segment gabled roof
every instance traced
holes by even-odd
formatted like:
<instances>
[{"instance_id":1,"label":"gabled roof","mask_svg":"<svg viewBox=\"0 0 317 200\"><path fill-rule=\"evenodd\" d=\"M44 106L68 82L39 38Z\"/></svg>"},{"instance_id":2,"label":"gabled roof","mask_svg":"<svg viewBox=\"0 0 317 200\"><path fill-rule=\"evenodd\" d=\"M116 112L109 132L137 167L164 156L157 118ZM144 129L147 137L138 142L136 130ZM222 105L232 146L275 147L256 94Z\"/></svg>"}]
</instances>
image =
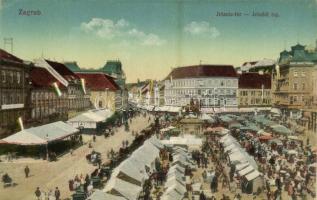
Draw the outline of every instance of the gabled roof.
<instances>
[{"instance_id":1,"label":"gabled roof","mask_svg":"<svg viewBox=\"0 0 317 200\"><path fill-rule=\"evenodd\" d=\"M33 86L36 87L41 88L48 87L52 86L55 81L60 87L64 85L60 83L47 69L40 67L32 67L31 70L30 75L30 79L32 83Z\"/></svg>"},{"instance_id":2,"label":"gabled roof","mask_svg":"<svg viewBox=\"0 0 317 200\"><path fill-rule=\"evenodd\" d=\"M240 89L262 89L262 84L264 87L263 89L270 89L271 87L271 75L269 74L262 74L262 75L258 73L243 73L239 76L238 87Z\"/></svg>"},{"instance_id":3,"label":"gabled roof","mask_svg":"<svg viewBox=\"0 0 317 200\"><path fill-rule=\"evenodd\" d=\"M62 76L68 81L70 81L78 79L78 76L77 76L63 64L58 62L47 60L45 60L50 66Z\"/></svg>"},{"instance_id":4,"label":"gabled roof","mask_svg":"<svg viewBox=\"0 0 317 200\"><path fill-rule=\"evenodd\" d=\"M232 65L198 65L194 66L189 66L174 68L170 74L168 75L166 79L168 79L172 76L172 79L193 78L214 77L237 77L237 73Z\"/></svg>"},{"instance_id":5,"label":"gabled roof","mask_svg":"<svg viewBox=\"0 0 317 200\"><path fill-rule=\"evenodd\" d=\"M77 76L85 80L87 88L91 89L92 90L106 90L107 88L112 91L114 91L120 89L118 85L115 82L112 77L109 76L104 73L100 73L96 72L97 73L76 73Z\"/></svg>"},{"instance_id":6,"label":"gabled roof","mask_svg":"<svg viewBox=\"0 0 317 200\"><path fill-rule=\"evenodd\" d=\"M12 62L23 63L23 60L9 53L2 49L0 49L0 60L3 60Z\"/></svg>"}]
</instances>

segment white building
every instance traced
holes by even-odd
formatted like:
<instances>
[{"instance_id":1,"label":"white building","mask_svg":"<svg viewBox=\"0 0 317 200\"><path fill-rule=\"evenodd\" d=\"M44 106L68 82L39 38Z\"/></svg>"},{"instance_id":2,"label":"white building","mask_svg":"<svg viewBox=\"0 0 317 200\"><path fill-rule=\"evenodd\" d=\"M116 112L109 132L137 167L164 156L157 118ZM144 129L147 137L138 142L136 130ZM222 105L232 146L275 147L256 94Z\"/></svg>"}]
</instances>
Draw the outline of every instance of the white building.
<instances>
[{"instance_id":1,"label":"white building","mask_svg":"<svg viewBox=\"0 0 317 200\"><path fill-rule=\"evenodd\" d=\"M237 107L237 99L236 95L238 87L238 76L232 65L199 65L197 66L190 66L174 68L165 80L165 89L164 93L165 101L165 105L176 106L184 106L190 103L191 99L197 102L199 102L200 108L209 108L214 107L218 108Z\"/></svg>"}]
</instances>

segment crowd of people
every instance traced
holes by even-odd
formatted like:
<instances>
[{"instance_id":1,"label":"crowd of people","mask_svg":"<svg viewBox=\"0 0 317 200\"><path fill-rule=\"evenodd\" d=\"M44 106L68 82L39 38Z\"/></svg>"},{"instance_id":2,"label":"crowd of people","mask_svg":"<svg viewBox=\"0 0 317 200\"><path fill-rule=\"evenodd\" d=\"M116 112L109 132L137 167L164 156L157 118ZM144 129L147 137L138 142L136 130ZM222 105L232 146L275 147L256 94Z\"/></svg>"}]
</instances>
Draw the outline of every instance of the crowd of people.
<instances>
[{"instance_id":1,"label":"crowd of people","mask_svg":"<svg viewBox=\"0 0 317 200\"><path fill-rule=\"evenodd\" d=\"M56 187L54 191L52 190L48 190L50 191L46 192L40 189L40 187L37 187L35 191L35 195L37 200L43 200L41 199L50 200L61 200L61 195L60 191L58 187Z\"/></svg>"}]
</instances>

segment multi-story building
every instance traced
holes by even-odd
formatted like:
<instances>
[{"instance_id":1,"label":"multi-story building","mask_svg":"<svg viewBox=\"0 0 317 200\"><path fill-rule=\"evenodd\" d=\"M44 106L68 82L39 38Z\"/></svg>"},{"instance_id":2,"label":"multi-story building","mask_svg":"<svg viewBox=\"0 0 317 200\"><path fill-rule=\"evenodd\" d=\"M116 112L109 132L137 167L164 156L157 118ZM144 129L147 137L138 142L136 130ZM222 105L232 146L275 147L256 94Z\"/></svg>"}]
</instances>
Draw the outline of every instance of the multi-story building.
<instances>
[{"instance_id":1,"label":"multi-story building","mask_svg":"<svg viewBox=\"0 0 317 200\"><path fill-rule=\"evenodd\" d=\"M21 116L23 120L28 119L29 101L29 89L28 80L30 65L25 64L21 59L1 49L0 50L0 137L3 137L12 133L17 130L18 126L17 120Z\"/></svg>"},{"instance_id":2,"label":"multi-story building","mask_svg":"<svg viewBox=\"0 0 317 200\"><path fill-rule=\"evenodd\" d=\"M271 74L255 73L249 72L251 73L243 73L239 75L238 88L238 94L237 92L238 100L238 106L241 107L270 107L271 105Z\"/></svg>"},{"instance_id":3,"label":"multi-story building","mask_svg":"<svg viewBox=\"0 0 317 200\"><path fill-rule=\"evenodd\" d=\"M164 101L164 83L163 81L149 80L148 81L140 90L141 96L141 100L142 98L141 104L145 105L158 106L156 107L162 106L165 104Z\"/></svg>"},{"instance_id":4,"label":"multi-story building","mask_svg":"<svg viewBox=\"0 0 317 200\"><path fill-rule=\"evenodd\" d=\"M273 102L274 106L280 108L285 115L293 116L295 114L306 112L304 113L307 118L309 128L315 131L317 130L316 120L317 106L315 99L317 98L316 93L316 81L317 59L317 49L308 51L303 45L298 44L291 47L291 51L284 51L280 53L279 64L274 71L272 80Z\"/></svg>"},{"instance_id":5,"label":"multi-story building","mask_svg":"<svg viewBox=\"0 0 317 200\"><path fill-rule=\"evenodd\" d=\"M40 67L32 67L30 75L31 85L31 116L32 122L41 123L41 124L59 120L67 120L68 114L68 108L69 104L67 94L68 94L67 90L67 86L65 85L51 74L46 68ZM58 94L57 88L53 87L55 83L60 91L60 94Z\"/></svg>"},{"instance_id":6,"label":"multi-story building","mask_svg":"<svg viewBox=\"0 0 317 200\"><path fill-rule=\"evenodd\" d=\"M122 68L122 64L119 60L115 60L113 61L107 61L105 65L102 67L98 69L81 69L76 62L66 62L64 63L67 68L72 71L77 73L100 73L98 72L104 73L112 77L115 82L119 87L119 90L116 90L115 101L115 109L118 111L124 110L127 108L128 104L128 91L126 85L126 77L124 72Z\"/></svg>"},{"instance_id":7,"label":"multi-story building","mask_svg":"<svg viewBox=\"0 0 317 200\"><path fill-rule=\"evenodd\" d=\"M122 63L118 60L109 60L111 61L107 61L106 63L99 71L103 72L114 78L114 79L116 83L120 88L121 89L117 91L116 100L116 106L117 110L122 110L127 109L128 103L128 91L126 85L126 78L125 73L122 68Z\"/></svg>"},{"instance_id":8,"label":"multi-story building","mask_svg":"<svg viewBox=\"0 0 317 200\"><path fill-rule=\"evenodd\" d=\"M96 108L106 108L111 110L114 111L116 110L116 105L115 101L118 89L119 90L120 90L119 86L116 84L112 77L109 76L104 73L98 72L94 72L90 73L86 72L80 72L76 73L76 75L85 80L86 86L86 87L90 89L90 99L93 104Z\"/></svg>"},{"instance_id":9,"label":"multi-story building","mask_svg":"<svg viewBox=\"0 0 317 200\"><path fill-rule=\"evenodd\" d=\"M91 108L92 106L90 100L89 88L86 88L84 84L78 76L70 70L63 64L58 62L42 59L40 59L35 62L37 66L45 68L67 88L68 108L68 117L70 118L77 114L78 113L86 110Z\"/></svg>"},{"instance_id":10,"label":"multi-story building","mask_svg":"<svg viewBox=\"0 0 317 200\"><path fill-rule=\"evenodd\" d=\"M191 99L197 102L201 108L219 107L223 108L230 107L237 107L237 99L236 95L238 87L238 76L232 65L199 65L197 66L190 66L174 68L170 73L165 80L165 88L164 93L165 101L165 105L174 106L184 106L190 104Z\"/></svg>"},{"instance_id":11,"label":"multi-story building","mask_svg":"<svg viewBox=\"0 0 317 200\"><path fill-rule=\"evenodd\" d=\"M293 45L290 52L286 51L286 50L280 53L279 64L274 72L273 77L273 83L272 87L274 95L274 105L281 108L290 109L299 109L316 107L313 102L314 98L314 94L313 90L314 84L314 79L313 74L316 73L317 52L309 52L305 50L305 46L298 44L294 46Z\"/></svg>"}]
</instances>

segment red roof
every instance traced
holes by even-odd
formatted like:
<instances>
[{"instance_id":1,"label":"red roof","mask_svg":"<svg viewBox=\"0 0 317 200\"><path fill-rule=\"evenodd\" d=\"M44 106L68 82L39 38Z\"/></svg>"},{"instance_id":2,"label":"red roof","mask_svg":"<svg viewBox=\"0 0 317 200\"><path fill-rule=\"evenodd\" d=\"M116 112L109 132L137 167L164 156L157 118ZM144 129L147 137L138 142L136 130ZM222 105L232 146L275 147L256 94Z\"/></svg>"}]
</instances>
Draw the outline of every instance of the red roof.
<instances>
[{"instance_id":1,"label":"red roof","mask_svg":"<svg viewBox=\"0 0 317 200\"><path fill-rule=\"evenodd\" d=\"M0 49L0 60L4 60L14 62L23 63L23 60L7 52L2 49Z\"/></svg>"},{"instance_id":2,"label":"red roof","mask_svg":"<svg viewBox=\"0 0 317 200\"><path fill-rule=\"evenodd\" d=\"M56 71L68 81L72 81L73 80L78 79L78 75L77 77L76 74L67 68L64 64L52 61L46 60L45 60L50 66L54 68L55 72Z\"/></svg>"},{"instance_id":3,"label":"red roof","mask_svg":"<svg viewBox=\"0 0 317 200\"><path fill-rule=\"evenodd\" d=\"M271 75L269 74L262 74L262 75L258 73L242 73L239 77L238 86L239 88L244 89L262 89L262 85L264 85L264 89L271 89Z\"/></svg>"},{"instance_id":4,"label":"red roof","mask_svg":"<svg viewBox=\"0 0 317 200\"><path fill-rule=\"evenodd\" d=\"M109 90L114 91L119 89L119 87L115 82L112 77L109 76L103 73L76 73L77 76L85 80L85 81L87 88L91 89L92 90L104 90L107 88L109 88Z\"/></svg>"},{"instance_id":5,"label":"red roof","mask_svg":"<svg viewBox=\"0 0 317 200\"><path fill-rule=\"evenodd\" d=\"M211 77L237 77L237 73L232 65L198 65L196 66L189 66L181 67L173 69L166 79L169 79L171 75L173 79L190 78Z\"/></svg>"},{"instance_id":6,"label":"red roof","mask_svg":"<svg viewBox=\"0 0 317 200\"><path fill-rule=\"evenodd\" d=\"M40 67L32 67L30 75L30 79L32 83L33 86L42 88L43 87L48 87L52 86L54 82L57 82L58 85L64 87L54 76L47 71L47 69Z\"/></svg>"}]
</instances>

